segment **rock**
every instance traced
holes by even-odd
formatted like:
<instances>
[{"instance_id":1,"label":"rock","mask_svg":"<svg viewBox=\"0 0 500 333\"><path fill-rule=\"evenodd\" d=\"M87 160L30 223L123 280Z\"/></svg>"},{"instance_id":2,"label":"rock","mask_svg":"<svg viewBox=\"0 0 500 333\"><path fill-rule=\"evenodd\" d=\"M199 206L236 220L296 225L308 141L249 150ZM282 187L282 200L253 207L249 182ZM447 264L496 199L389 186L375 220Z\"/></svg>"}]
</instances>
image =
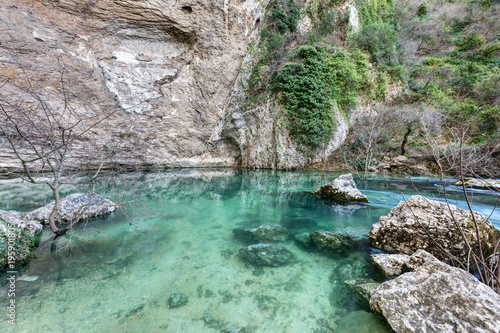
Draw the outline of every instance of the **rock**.
<instances>
[{"instance_id":1,"label":"rock","mask_svg":"<svg viewBox=\"0 0 500 333\"><path fill-rule=\"evenodd\" d=\"M470 188L488 190L495 190L500 191L500 180L494 179L481 179L469 178L465 178L464 181L466 188ZM462 186L462 182L463 181L459 180L458 181L452 184L453 185L458 186Z\"/></svg>"},{"instance_id":2,"label":"rock","mask_svg":"<svg viewBox=\"0 0 500 333\"><path fill-rule=\"evenodd\" d=\"M358 190L351 174L346 174L340 176L331 182L323 186L314 193L324 200L330 203L341 202L339 203L354 202L368 202L368 198L362 193Z\"/></svg>"},{"instance_id":3,"label":"rock","mask_svg":"<svg viewBox=\"0 0 500 333\"><path fill-rule=\"evenodd\" d=\"M77 194L72 194L62 199L60 205L60 209L56 217L56 222L61 223L68 223L74 218L82 206L89 205L81 214L79 220L82 220L96 217L110 213L115 211L119 208L116 204L102 196L95 193L89 206L90 194L86 193L75 193ZM43 224L49 224L48 218L54 206L54 202L52 202L27 214L25 217L26 220L33 220L41 222Z\"/></svg>"},{"instance_id":4,"label":"rock","mask_svg":"<svg viewBox=\"0 0 500 333\"><path fill-rule=\"evenodd\" d=\"M42 226L39 222L26 220L22 220L20 213L13 211L0 211L0 269L10 263L16 266L21 264L29 260L33 252L38 245L42 229ZM9 246L13 246L13 250L9 250ZM11 255L9 259L9 251ZM13 269L15 267L8 267Z\"/></svg>"},{"instance_id":5,"label":"rock","mask_svg":"<svg viewBox=\"0 0 500 333\"><path fill-rule=\"evenodd\" d=\"M237 328L229 330L226 330L225 333L246 333L246 331L245 327L237 327Z\"/></svg>"},{"instance_id":6,"label":"rock","mask_svg":"<svg viewBox=\"0 0 500 333\"><path fill-rule=\"evenodd\" d=\"M171 295L170 296L168 300L168 307L171 308L178 308L188 303L188 299L187 296L182 293L175 293Z\"/></svg>"},{"instance_id":7,"label":"rock","mask_svg":"<svg viewBox=\"0 0 500 333\"><path fill-rule=\"evenodd\" d=\"M296 243L306 248L308 248L312 246L313 244L313 242L310 236L310 233L306 232L302 233L301 233L294 236Z\"/></svg>"},{"instance_id":8,"label":"rock","mask_svg":"<svg viewBox=\"0 0 500 333\"><path fill-rule=\"evenodd\" d=\"M393 158L384 158L383 162L376 166L374 171L385 172L397 173L416 174L430 174L428 167L416 158L411 159L404 155L400 155Z\"/></svg>"},{"instance_id":9,"label":"rock","mask_svg":"<svg viewBox=\"0 0 500 333\"><path fill-rule=\"evenodd\" d=\"M387 327L384 320L381 316L361 310L357 311L353 311L348 313L340 319L337 326L334 331L336 333L390 333L390 331Z\"/></svg>"},{"instance_id":10,"label":"rock","mask_svg":"<svg viewBox=\"0 0 500 333\"><path fill-rule=\"evenodd\" d=\"M360 305L369 309L370 292L381 284L371 279L359 278L361 279L354 279L343 281L348 290L354 295L355 295Z\"/></svg>"},{"instance_id":11,"label":"rock","mask_svg":"<svg viewBox=\"0 0 500 333\"><path fill-rule=\"evenodd\" d=\"M372 262L377 269L384 274L384 276L391 278L401 275L403 272L404 266L408 264L410 256L402 254L375 254L371 256Z\"/></svg>"},{"instance_id":12,"label":"rock","mask_svg":"<svg viewBox=\"0 0 500 333\"><path fill-rule=\"evenodd\" d=\"M289 234L288 230L284 227L280 225L261 225L247 228L237 228L233 230L234 237L241 241L249 243L262 242L281 242L287 240Z\"/></svg>"},{"instance_id":13,"label":"rock","mask_svg":"<svg viewBox=\"0 0 500 333\"><path fill-rule=\"evenodd\" d=\"M396 332L493 332L500 332L500 296L487 286L478 281L474 276L463 270L447 265L424 251L417 251L410 260L410 266L413 266L414 271L405 273L394 279L383 283L372 291L370 295L370 306L374 311L383 315L392 329Z\"/></svg>"},{"instance_id":14,"label":"rock","mask_svg":"<svg viewBox=\"0 0 500 333\"><path fill-rule=\"evenodd\" d=\"M470 212L451 205L451 215L447 203L426 199L418 195L408 198L407 203L402 201L385 216L381 217L378 222L373 225L369 234L369 245L387 252L412 254L419 249L424 249L440 259L450 263L450 258L442 252L435 242L459 259L463 263L467 263L468 255L467 247L460 233L451 216L455 216L457 223L462 227L467 238L471 240L471 246L478 252L475 229L471 219L472 216ZM480 230L479 234L483 252L486 257L493 253L494 247L500 237L500 232L478 212L473 212ZM430 239L425 230L426 229L434 240Z\"/></svg>"},{"instance_id":15,"label":"rock","mask_svg":"<svg viewBox=\"0 0 500 333\"><path fill-rule=\"evenodd\" d=\"M315 231L310 234L311 239L317 247L325 251L330 252L339 252L348 249L353 248L356 244L352 238L348 236L339 234L334 232L319 230L320 231Z\"/></svg>"},{"instance_id":16,"label":"rock","mask_svg":"<svg viewBox=\"0 0 500 333\"><path fill-rule=\"evenodd\" d=\"M249 263L260 266L269 266L276 267L286 265L291 263L295 257L287 248L280 244L254 244L256 245L251 245L245 248L241 248L238 253L240 257L248 261Z\"/></svg>"}]
</instances>

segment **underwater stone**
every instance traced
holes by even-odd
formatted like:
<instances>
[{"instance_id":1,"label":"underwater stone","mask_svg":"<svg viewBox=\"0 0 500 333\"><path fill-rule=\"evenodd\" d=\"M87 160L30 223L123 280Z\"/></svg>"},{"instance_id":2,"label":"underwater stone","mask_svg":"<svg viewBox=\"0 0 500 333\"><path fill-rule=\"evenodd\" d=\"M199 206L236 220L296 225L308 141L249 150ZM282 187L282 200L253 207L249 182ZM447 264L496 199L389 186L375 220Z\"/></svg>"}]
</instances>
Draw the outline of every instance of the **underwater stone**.
<instances>
[{"instance_id":1,"label":"underwater stone","mask_svg":"<svg viewBox=\"0 0 500 333\"><path fill-rule=\"evenodd\" d=\"M351 237L333 232L326 231L322 230L311 232L310 237L316 246L321 249L328 252L339 252L351 248L353 248L356 244Z\"/></svg>"},{"instance_id":2,"label":"underwater stone","mask_svg":"<svg viewBox=\"0 0 500 333\"><path fill-rule=\"evenodd\" d=\"M225 333L246 333L246 329L243 327L237 327L237 328L230 330L226 330Z\"/></svg>"},{"instance_id":3,"label":"underwater stone","mask_svg":"<svg viewBox=\"0 0 500 333\"><path fill-rule=\"evenodd\" d=\"M241 241L249 243L256 242L277 242L284 241L288 238L289 234L288 230L284 227L280 225L260 225L256 226L247 228L237 228L233 230L234 237Z\"/></svg>"},{"instance_id":4,"label":"underwater stone","mask_svg":"<svg viewBox=\"0 0 500 333\"><path fill-rule=\"evenodd\" d=\"M371 279L362 279L353 279L344 281L344 283L347 288L358 300L358 304L368 309L369 309L370 292L381 284Z\"/></svg>"},{"instance_id":5,"label":"underwater stone","mask_svg":"<svg viewBox=\"0 0 500 333\"><path fill-rule=\"evenodd\" d=\"M243 259L247 260L249 263L260 266L269 266L276 267L286 265L292 262L294 258L294 256L287 248L280 244L254 244L256 245L251 245L245 248L240 248L238 255Z\"/></svg>"},{"instance_id":6,"label":"underwater stone","mask_svg":"<svg viewBox=\"0 0 500 333\"><path fill-rule=\"evenodd\" d=\"M188 299L187 296L182 293L176 293L169 296L168 303L169 308L178 308L188 303Z\"/></svg>"},{"instance_id":7,"label":"underwater stone","mask_svg":"<svg viewBox=\"0 0 500 333\"><path fill-rule=\"evenodd\" d=\"M296 243L306 248L310 247L314 244L313 243L311 239L310 234L309 232L303 232L305 233L301 233L294 236Z\"/></svg>"},{"instance_id":8,"label":"underwater stone","mask_svg":"<svg viewBox=\"0 0 500 333\"><path fill-rule=\"evenodd\" d=\"M368 202L368 197L358 190L354 181L352 174L346 174L340 176L329 183L321 187L314 192L321 198L329 203L333 203L337 202L341 203L358 202Z\"/></svg>"}]
</instances>

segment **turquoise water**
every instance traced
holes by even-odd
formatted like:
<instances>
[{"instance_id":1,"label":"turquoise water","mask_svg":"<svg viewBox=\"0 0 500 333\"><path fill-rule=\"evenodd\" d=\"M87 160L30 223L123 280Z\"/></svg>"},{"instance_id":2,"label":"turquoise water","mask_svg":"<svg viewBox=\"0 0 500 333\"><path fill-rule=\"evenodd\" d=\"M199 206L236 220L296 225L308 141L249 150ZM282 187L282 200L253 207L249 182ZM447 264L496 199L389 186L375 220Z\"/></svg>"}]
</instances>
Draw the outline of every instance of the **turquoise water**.
<instances>
[{"instance_id":1,"label":"turquoise water","mask_svg":"<svg viewBox=\"0 0 500 333\"><path fill-rule=\"evenodd\" d=\"M344 281L353 278L371 278L383 282L370 263L370 249L366 244L366 237L372 224L402 200L402 192L407 197L418 190L428 197L443 200L443 189L436 178L414 178L414 185L404 176L376 177L357 182L359 189L369 197L371 204L329 207L308 193L336 177L340 173L312 172L277 172L267 171L182 169L158 173L134 173L104 178L100 192L129 208L89 223L85 231L77 232L68 248L64 240L60 242L58 251L51 251L50 243L43 242L37 252L38 258L31 261L16 284L16 326L12 327L1 317L0 332L222 332L244 326L247 332L388 332L380 318L372 314L345 289ZM359 239L359 247L348 254L330 255L302 247L291 239L283 244L296 256L296 263L283 267L255 267L241 260L236 254L243 244L233 238L233 228L262 224L280 224L288 228L292 235L321 229L347 232ZM4 181L0 186L0 209L14 209L27 212L50 201L46 188ZM496 197L483 191L474 191L474 208L489 216ZM180 308L168 308L167 300L173 292L187 295L188 303ZM450 202L464 207L459 189L451 186L447 188ZM7 289L4 285L0 290L0 309L7 306ZM500 227L500 214L495 211L490 220ZM48 231L43 239L51 237ZM67 187L68 192L77 190Z\"/></svg>"}]
</instances>

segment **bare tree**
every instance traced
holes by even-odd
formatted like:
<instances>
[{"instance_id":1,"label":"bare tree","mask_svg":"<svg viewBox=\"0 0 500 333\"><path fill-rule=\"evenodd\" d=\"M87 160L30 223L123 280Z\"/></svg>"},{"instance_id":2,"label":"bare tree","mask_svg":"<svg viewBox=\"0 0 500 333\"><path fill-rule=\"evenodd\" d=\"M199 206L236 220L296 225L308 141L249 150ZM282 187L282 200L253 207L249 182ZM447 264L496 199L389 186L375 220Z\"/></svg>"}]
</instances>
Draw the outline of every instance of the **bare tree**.
<instances>
[{"instance_id":1,"label":"bare tree","mask_svg":"<svg viewBox=\"0 0 500 333\"><path fill-rule=\"evenodd\" d=\"M76 96L72 89L79 71L66 65L60 56L54 55L57 71L52 73L56 83L35 79L31 67L24 63L20 52L2 45L2 49L9 57L11 67L7 74L0 75L0 146L13 156L17 165L0 165L0 170L34 184L45 184L50 188L55 200L55 204L48 219L50 228L56 235L55 239L67 233L80 218L94 198L96 179L107 162L116 152L106 146L100 146L93 138L93 131L104 121L116 113L115 109L99 106L83 105L77 101L85 100L85 96ZM72 220L64 227L57 226L56 219L61 203L60 188L69 174L76 169L93 170L89 177L89 190L88 203L82 205Z\"/></svg>"}]
</instances>

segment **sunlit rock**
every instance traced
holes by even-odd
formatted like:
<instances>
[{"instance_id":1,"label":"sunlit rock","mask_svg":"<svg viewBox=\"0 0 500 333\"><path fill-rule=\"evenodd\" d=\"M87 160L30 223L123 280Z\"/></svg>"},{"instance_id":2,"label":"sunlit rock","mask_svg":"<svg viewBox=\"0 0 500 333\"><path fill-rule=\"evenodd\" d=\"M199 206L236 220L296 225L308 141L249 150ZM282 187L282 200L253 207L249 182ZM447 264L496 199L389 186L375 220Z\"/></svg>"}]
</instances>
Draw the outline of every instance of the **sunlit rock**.
<instances>
[{"instance_id":1,"label":"sunlit rock","mask_svg":"<svg viewBox=\"0 0 500 333\"><path fill-rule=\"evenodd\" d=\"M392 329L396 332L414 332L421 331L424 327L426 332L500 332L500 296L469 273L461 269L450 266L438 260L428 253L422 250L411 256L409 264L414 270L382 284L373 290L370 294L370 305L373 310L383 315Z\"/></svg>"},{"instance_id":2,"label":"sunlit rock","mask_svg":"<svg viewBox=\"0 0 500 333\"><path fill-rule=\"evenodd\" d=\"M354 181L352 174L346 174L340 176L331 182L321 187L314 193L325 201L333 203L338 202L342 203L357 202L368 202L368 198L362 193L358 190Z\"/></svg>"}]
</instances>

